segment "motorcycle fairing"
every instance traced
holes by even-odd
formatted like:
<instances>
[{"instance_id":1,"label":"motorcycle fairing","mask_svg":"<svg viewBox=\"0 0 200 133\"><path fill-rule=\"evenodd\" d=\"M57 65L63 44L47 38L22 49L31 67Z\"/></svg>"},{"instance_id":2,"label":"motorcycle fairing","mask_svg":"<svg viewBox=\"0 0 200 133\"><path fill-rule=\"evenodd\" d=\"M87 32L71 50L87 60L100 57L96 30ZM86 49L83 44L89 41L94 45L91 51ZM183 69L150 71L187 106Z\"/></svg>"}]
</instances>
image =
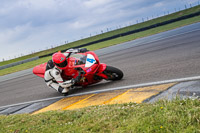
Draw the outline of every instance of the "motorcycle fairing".
<instances>
[{"instance_id":1,"label":"motorcycle fairing","mask_svg":"<svg viewBox=\"0 0 200 133\"><path fill-rule=\"evenodd\" d=\"M78 53L70 56L67 60L68 60L68 64L66 69L62 71L62 75L63 79L68 80L77 77L79 73L77 72L79 71L74 68L82 68L83 71L85 71L84 77L78 85L85 86L95 83L99 82L103 79L108 79L108 78L103 72L106 68L106 64L100 64L98 56L93 52L91 51L84 53ZM44 78L44 75L46 68L47 63L45 63L34 67L33 72L36 75L40 77ZM96 79L95 77L97 76L102 77L97 79Z\"/></svg>"},{"instance_id":2,"label":"motorcycle fairing","mask_svg":"<svg viewBox=\"0 0 200 133\"><path fill-rule=\"evenodd\" d=\"M44 78L44 74L46 70L46 67L47 63L43 63L43 64L38 65L33 68L33 74L34 74L42 78Z\"/></svg>"},{"instance_id":3,"label":"motorcycle fairing","mask_svg":"<svg viewBox=\"0 0 200 133\"><path fill-rule=\"evenodd\" d=\"M99 66L98 70L96 74L97 75L104 78L104 79L108 79L107 75L103 74L103 72L106 68L107 65L103 63L102 62Z\"/></svg>"},{"instance_id":4,"label":"motorcycle fairing","mask_svg":"<svg viewBox=\"0 0 200 133\"><path fill-rule=\"evenodd\" d=\"M91 67L92 65L96 63L96 61L93 55L91 54L87 54L86 63L85 62L85 67Z\"/></svg>"}]
</instances>

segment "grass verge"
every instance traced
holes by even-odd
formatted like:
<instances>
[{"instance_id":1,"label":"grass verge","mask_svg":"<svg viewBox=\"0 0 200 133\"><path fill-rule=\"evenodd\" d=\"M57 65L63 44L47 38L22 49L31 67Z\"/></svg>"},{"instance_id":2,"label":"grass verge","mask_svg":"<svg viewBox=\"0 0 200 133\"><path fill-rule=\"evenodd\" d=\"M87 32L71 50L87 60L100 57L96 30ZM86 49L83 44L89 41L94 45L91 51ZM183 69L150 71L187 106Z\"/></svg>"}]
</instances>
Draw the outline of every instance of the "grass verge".
<instances>
[{"instance_id":1,"label":"grass verge","mask_svg":"<svg viewBox=\"0 0 200 133\"><path fill-rule=\"evenodd\" d=\"M187 133L200 132L200 100L185 99L185 100L176 99L172 101L166 101L162 100L153 104L144 103L140 104L132 103L124 104L108 105L94 106L76 110L68 111L52 111L35 115L25 114L18 115L0 116L0 132L5 133L21 132L26 133L26 132L37 133L53 133L76 132L118 132L120 133L135 132L166 133L174 132Z\"/></svg>"},{"instance_id":2,"label":"grass verge","mask_svg":"<svg viewBox=\"0 0 200 133\"><path fill-rule=\"evenodd\" d=\"M40 59L29 62L15 66L0 70L0 76L16 72L27 69L32 68L35 66L43 63L46 62L51 59L51 56L47 57L45 57Z\"/></svg>"},{"instance_id":3,"label":"grass verge","mask_svg":"<svg viewBox=\"0 0 200 133\"><path fill-rule=\"evenodd\" d=\"M153 24L159 23L162 22L176 18L186 15L196 12L200 10L200 6L196 6L179 12L174 13L161 17L157 18L141 23L129 26L119 29L104 33L105 34L102 34L87 38L73 42L67 44L51 49L39 52L25 56L10 60L6 61L0 62L0 66L1 66L15 62L27 59L38 56L44 55L55 52L59 50L67 49L68 48L78 46L82 44L88 43L91 42L98 40L115 35L126 32L137 29L152 25Z\"/></svg>"},{"instance_id":4,"label":"grass verge","mask_svg":"<svg viewBox=\"0 0 200 133\"><path fill-rule=\"evenodd\" d=\"M198 16L192 18L180 21L174 23L159 27L155 28L145 31L134 34L133 34L126 36L118 38L103 42L94 44L86 47L87 48L92 51L95 50L106 47L121 43L133 40L139 38L155 34L169 30L177 28L183 26L198 22L200 22L200 17ZM51 57L46 57L37 60L22 64L12 67L0 70L0 76L15 72L23 70L34 67L35 66L48 61Z\"/></svg>"}]
</instances>

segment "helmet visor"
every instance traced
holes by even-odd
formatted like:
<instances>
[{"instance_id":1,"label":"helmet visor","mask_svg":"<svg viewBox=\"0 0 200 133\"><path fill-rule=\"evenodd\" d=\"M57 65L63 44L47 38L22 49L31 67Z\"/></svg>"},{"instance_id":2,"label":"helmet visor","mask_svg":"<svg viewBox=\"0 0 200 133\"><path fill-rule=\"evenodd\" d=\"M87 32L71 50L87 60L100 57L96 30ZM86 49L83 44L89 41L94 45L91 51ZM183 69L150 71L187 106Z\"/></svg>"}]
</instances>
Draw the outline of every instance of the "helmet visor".
<instances>
[{"instance_id":1,"label":"helmet visor","mask_svg":"<svg viewBox=\"0 0 200 133\"><path fill-rule=\"evenodd\" d=\"M67 60L63 61L64 62L57 64L59 63L55 63L55 65L61 68L62 68L66 67L68 63L67 64Z\"/></svg>"}]
</instances>

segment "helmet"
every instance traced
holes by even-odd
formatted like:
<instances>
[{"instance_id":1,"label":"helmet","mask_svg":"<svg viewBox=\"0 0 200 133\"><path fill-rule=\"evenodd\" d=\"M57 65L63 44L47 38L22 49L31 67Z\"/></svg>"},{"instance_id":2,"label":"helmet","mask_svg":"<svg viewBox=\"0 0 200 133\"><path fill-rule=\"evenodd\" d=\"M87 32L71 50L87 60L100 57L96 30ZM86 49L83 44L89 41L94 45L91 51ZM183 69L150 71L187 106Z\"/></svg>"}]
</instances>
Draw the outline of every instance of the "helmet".
<instances>
[{"instance_id":1,"label":"helmet","mask_svg":"<svg viewBox=\"0 0 200 133\"><path fill-rule=\"evenodd\" d=\"M60 52L56 52L58 53L54 53L52 56L52 60L53 62L56 66L57 67L60 69L65 69L66 68L68 63L65 55Z\"/></svg>"}]
</instances>

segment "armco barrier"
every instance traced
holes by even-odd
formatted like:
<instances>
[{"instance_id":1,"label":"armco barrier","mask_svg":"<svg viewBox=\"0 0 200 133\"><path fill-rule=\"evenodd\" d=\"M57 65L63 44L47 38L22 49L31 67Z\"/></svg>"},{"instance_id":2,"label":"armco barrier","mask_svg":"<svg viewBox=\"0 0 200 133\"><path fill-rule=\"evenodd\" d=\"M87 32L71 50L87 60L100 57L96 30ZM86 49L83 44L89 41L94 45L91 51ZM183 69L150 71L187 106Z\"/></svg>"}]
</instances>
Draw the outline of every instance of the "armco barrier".
<instances>
[{"instance_id":1,"label":"armco barrier","mask_svg":"<svg viewBox=\"0 0 200 133\"><path fill-rule=\"evenodd\" d=\"M35 57L31 58L21 61L9 64L2 66L0 66L0 70L11 67L21 64L35 60L39 59L39 57Z\"/></svg>"},{"instance_id":2,"label":"armco barrier","mask_svg":"<svg viewBox=\"0 0 200 133\"><path fill-rule=\"evenodd\" d=\"M197 16L199 16L200 15L200 11L198 11L198 12L183 16L173 19L169 20L159 23L148 26L138 29L134 30L119 34L109 37L98 40L84 44L74 47L72 48L79 48L91 45L97 43L113 39L124 36L136 33L147 30L161 26L176 22L182 20L190 18ZM48 57L46 56L50 56L54 53L50 53L50 54L45 55L37 57L36 57L22 61L21 61L14 63L3 66L0 66L0 70L3 69L17 65L25 63L31 61L35 60L39 58ZM67 49L63 50L60 52L65 52Z\"/></svg>"}]
</instances>

